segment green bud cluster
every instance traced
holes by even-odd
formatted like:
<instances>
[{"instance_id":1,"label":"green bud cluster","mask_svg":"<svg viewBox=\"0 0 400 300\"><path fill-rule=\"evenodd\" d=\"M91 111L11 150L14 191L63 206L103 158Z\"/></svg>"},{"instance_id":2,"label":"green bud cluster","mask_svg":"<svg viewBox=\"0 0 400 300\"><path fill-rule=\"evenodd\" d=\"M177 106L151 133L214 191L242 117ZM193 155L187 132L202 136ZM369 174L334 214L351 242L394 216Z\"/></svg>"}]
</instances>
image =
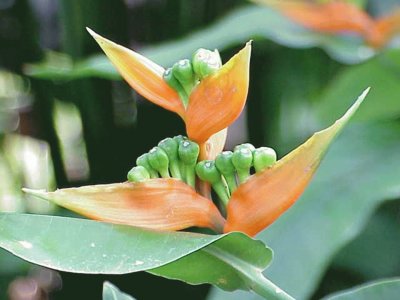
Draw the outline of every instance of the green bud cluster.
<instances>
[{"instance_id":1,"label":"green bud cluster","mask_svg":"<svg viewBox=\"0 0 400 300\"><path fill-rule=\"evenodd\" d=\"M255 173L261 172L275 163L277 158L275 151L271 148L266 147L256 148L250 144L242 144L235 147L233 151L225 151L217 155L216 160L206 160L198 162L199 153L200 149L198 144L190 140L186 137L180 135L172 138L166 138L148 152L137 158L135 167L130 170L127 175L128 181L135 182L140 182L148 179L157 178L176 178L185 182L194 188L196 183L196 174L200 180L210 184L224 206L226 206L232 194L238 185L246 181L249 177L254 169Z\"/></svg>"},{"instance_id":2,"label":"green bud cluster","mask_svg":"<svg viewBox=\"0 0 400 300\"><path fill-rule=\"evenodd\" d=\"M198 49L193 55L192 59L183 59L177 62L171 67L165 70L163 77L166 83L178 93L185 107L188 105L189 97L194 87L204 78L216 72L222 65L221 59L218 50L212 51L204 49Z\"/></svg>"},{"instance_id":3,"label":"green bud cluster","mask_svg":"<svg viewBox=\"0 0 400 300\"><path fill-rule=\"evenodd\" d=\"M225 151L219 154L214 161L202 161L197 164L196 169L197 176L202 180L210 183L215 192L224 204L226 205L232 193L234 192L238 185L246 181L250 176L252 168L258 173L273 165L276 161L276 153L272 148L262 147L256 149L252 144L243 144L235 147L233 152L231 151Z\"/></svg>"},{"instance_id":4,"label":"green bud cluster","mask_svg":"<svg viewBox=\"0 0 400 300\"><path fill-rule=\"evenodd\" d=\"M159 142L158 146L154 147L149 152L144 154L137 158L135 167L130 170L127 175L128 181L137 182L152 178L176 178L184 181L193 187L195 187L195 168L199 154L199 145L182 136L176 136L173 138L167 138Z\"/></svg>"}]
</instances>

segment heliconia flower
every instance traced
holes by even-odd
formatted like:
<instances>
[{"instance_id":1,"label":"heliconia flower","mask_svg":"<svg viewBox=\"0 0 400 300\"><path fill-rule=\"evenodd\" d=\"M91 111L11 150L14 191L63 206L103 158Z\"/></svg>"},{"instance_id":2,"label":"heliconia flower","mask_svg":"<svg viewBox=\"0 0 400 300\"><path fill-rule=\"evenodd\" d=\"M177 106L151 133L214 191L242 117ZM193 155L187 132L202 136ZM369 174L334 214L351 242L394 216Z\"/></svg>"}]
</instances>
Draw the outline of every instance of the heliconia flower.
<instances>
[{"instance_id":1,"label":"heliconia flower","mask_svg":"<svg viewBox=\"0 0 400 300\"><path fill-rule=\"evenodd\" d=\"M88 29L88 30L123 77L136 91L151 102L176 113L185 121L188 137L201 145L203 158L212 158L212 151L219 152L223 149L217 149L218 145L225 145L226 129L232 122L236 120L242 111L246 101L249 82L249 68L251 49L251 43L247 43L245 47L214 73L202 79L189 95L187 107L180 97L179 93L167 84L163 77L165 69L141 55L131 50L112 42ZM214 141L208 141L214 135ZM209 155L205 150L211 151ZM205 149L211 147L215 149Z\"/></svg>"},{"instance_id":2,"label":"heliconia flower","mask_svg":"<svg viewBox=\"0 0 400 300\"><path fill-rule=\"evenodd\" d=\"M345 33L353 33L363 37L368 44L376 49L384 46L392 39L394 35L400 32L400 11L398 10L386 16L378 18L373 18L364 11L353 4L345 1L338 0L321 3L287 0L289 1L273 0L252 0L255 2L270 5L276 8L289 18L307 28L317 31L336 34Z\"/></svg>"},{"instance_id":3,"label":"heliconia flower","mask_svg":"<svg viewBox=\"0 0 400 300\"><path fill-rule=\"evenodd\" d=\"M54 192L37 191L25 189L26 192L50 201L88 217L107 222L141 227L157 230L179 230L191 227L207 227L218 233L236 231L240 231L253 236L265 228L273 222L291 206L300 196L307 186L318 167L329 145L356 111L364 99L368 91L367 89L358 99L342 118L326 129L316 133L303 144L268 168L262 169L237 187L226 201L226 219L222 216L217 207L213 202L199 194L196 190L179 179L173 178L147 179L140 182L131 182L103 185L88 186L77 188L60 189Z\"/></svg>"}]
</instances>

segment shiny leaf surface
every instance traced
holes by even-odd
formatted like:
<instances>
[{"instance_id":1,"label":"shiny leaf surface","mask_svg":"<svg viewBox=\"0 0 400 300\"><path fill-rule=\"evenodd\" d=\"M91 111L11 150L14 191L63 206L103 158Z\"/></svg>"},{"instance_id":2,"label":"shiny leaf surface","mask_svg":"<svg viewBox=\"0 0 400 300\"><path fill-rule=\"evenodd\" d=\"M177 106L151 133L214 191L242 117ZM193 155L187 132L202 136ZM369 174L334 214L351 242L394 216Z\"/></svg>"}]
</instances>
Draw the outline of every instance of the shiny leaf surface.
<instances>
[{"instance_id":1,"label":"shiny leaf surface","mask_svg":"<svg viewBox=\"0 0 400 300\"><path fill-rule=\"evenodd\" d=\"M28 261L57 270L72 272L98 274L121 274L146 270L165 277L183 280L194 284L203 283L211 283L228 290L250 288L248 275L258 275L270 262L272 258L272 251L261 242L252 239L241 233L233 233L225 235L207 235L183 232L167 232L151 231L127 226L107 224L89 220L48 216L0 213L0 247ZM193 265L198 267L197 272Z\"/></svg>"}]
</instances>

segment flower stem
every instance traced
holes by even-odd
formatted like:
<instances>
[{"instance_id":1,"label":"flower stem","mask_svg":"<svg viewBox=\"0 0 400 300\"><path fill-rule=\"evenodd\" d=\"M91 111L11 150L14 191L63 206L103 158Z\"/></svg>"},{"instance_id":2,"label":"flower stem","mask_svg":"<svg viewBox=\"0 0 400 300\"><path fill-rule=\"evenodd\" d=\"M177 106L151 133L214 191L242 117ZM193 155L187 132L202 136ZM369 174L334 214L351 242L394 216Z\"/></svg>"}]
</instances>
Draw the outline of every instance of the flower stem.
<instances>
[{"instance_id":1,"label":"flower stem","mask_svg":"<svg viewBox=\"0 0 400 300\"><path fill-rule=\"evenodd\" d=\"M255 276L251 278L253 283L252 290L256 293L261 296L265 299L272 300L293 300L295 299L266 278L261 274L258 275L260 276Z\"/></svg>"}]
</instances>

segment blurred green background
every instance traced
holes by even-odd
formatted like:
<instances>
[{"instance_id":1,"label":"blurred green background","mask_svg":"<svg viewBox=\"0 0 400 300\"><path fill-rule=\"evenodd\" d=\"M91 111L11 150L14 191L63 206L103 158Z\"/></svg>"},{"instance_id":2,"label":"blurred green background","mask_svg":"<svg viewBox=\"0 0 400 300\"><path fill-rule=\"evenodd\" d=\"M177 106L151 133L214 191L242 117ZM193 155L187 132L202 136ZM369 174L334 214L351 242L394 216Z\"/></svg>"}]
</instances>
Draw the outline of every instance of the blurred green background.
<instances>
[{"instance_id":1,"label":"blurred green background","mask_svg":"<svg viewBox=\"0 0 400 300\"><path fill-rule=\"evenodd\" d=\"M296 205L277 222L259 235L275 252L275 260L266 273L269 278L298 299L316 299L333 292L376 279L400 276L400 201L400 147L400 50L396 36L382 49L372 49L359 37L349 32L337 35L312 31L298 25L270 7L263 7L241 0L0 0L0 210L36 213L62 214L66 212L38 200L26 198L21 191L21 187L50 189L101 183L122 182L137 157L166 137L184 133L184 126L178 117L151 104L135 93L118 75L85 29L86 26L114 41L137 50L165 67L182 58L188 57L198 48L219 49L224 62L249 40L254 39L251 63L251 84L246 110L230 130L227 148L248 140L255 145L273 146L281 157L306 139L310 134L337 119L366 87L372 86L370 94L354 120L333 145L311 185ZM206 286L192 286L142 273L120 276L101 276L60 273L42 269L21 261L0 249L0 299L100 299L103 280L108 280L138 299L257 299L254 295L239 293L226 294ZM394 10L400 4L397 0L350 1L374 16L384 15Z\"/></svg>"}]
</instances>

